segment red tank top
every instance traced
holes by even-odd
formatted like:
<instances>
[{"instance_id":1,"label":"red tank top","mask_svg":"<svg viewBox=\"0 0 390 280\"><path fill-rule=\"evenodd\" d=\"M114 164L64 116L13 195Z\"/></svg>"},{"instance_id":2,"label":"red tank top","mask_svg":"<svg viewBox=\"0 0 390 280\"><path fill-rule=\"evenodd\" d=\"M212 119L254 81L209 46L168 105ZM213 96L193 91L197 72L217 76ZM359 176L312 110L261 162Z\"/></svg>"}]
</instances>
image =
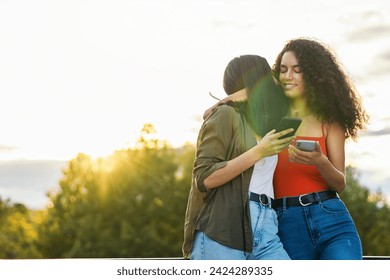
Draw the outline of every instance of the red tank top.
<instances>
[{"instance_id":1,"label":"red tank top","mask_svg":"<svg viewBox=\"0 0 390 280\"><path fill-rule=\"evenodd\" d=\"M302 194L327 190L329 187L315 166L289 162L288 157L288 149L284 149L278 156L278 162L275 170L273 184L274 182L274 190L275 198L279 198L287 196L298 196ZM322 137L311 137L297 136L296 140L313 140L319 142L323 153L327 156L326 144L325 140L324 131L322 128Z\"/></svg>"}]
</instances>

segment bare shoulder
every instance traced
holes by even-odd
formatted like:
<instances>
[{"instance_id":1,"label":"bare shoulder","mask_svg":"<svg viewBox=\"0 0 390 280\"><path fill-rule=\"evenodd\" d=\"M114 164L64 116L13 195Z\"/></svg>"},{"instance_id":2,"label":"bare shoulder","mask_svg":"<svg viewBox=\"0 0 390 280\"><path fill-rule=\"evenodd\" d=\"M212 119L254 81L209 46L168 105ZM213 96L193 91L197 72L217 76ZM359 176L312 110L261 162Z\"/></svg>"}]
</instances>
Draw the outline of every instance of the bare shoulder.
<instances>
[{"instance_id":1,"label":"bare shoulder","mask_svg":"<svg viewBox=\"0 0 390 280\"><path fill-rule=\"evenodd\" d=\"M328 153L330 155L334 158L336 153L338 155L343 155L345 146L346 136L345 130L340 124L336 123L331 123L333 124L328 124L324 125L324 130L326 142Z\"/></svg>"},{"instance_id":2,"label":"bare shoulder","mask_svg":"<svg viewBox=\"0 0 390 280\"><path fill-rule=\"evenodd\" d=\"M334 122L332 123L326 123L324 124L324 128L325 136L345 136L345 128L340 125L339 123Z\"/></svg>"}]
</instances>

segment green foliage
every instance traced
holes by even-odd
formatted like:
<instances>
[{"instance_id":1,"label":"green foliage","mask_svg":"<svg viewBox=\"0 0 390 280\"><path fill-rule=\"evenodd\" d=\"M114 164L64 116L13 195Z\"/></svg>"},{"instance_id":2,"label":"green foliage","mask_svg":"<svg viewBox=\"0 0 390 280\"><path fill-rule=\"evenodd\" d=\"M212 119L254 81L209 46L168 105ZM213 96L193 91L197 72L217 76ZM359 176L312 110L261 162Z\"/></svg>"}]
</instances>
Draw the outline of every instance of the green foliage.
<instances>
[{"instance_id":1,"label":"green foliage","mask_svg":"<svg viewBox=\"0 0 390 280\"><path fill-rule=\"evenodd\" d=\"M195 149L192 144L185 145L179 149L175 149L153 137L155 131L153 125L145 125L136 148L117 151L108 157L95 160L84 154L80 154L69 162L59 183L59 188L48 194L51 204L44 210L34 212L19 204L11 204L9 200L4 201L0 199L0 258L81 258L85 257L132 258L180 257L183 238L183 225L188 193L190 187ZM390 208L381 192L373 193L360 185L354 169L349 167L347 171L347 187L341 196L353 217L362 240L364 255L373 256L390 255L390 240L388 236L390 229Z\"/></svg>"},{"instance_id":2,"label":"green foliage","mask_svg":"<svg viewBox=\"0 0 390 280\"><path fill-rule=\"evenodd\" d=\"M81 154L75 159L70 162L60 183L60 190L50 195L52 203L44 226L40 230L41 241L40 249L48 258L77 257L169 257L181 255L182 233L187 194L190 184L190 178L188 174L192 168L194 150L192 146L187 146L180 149L174 149L155 139L146 140L148 135L144 135L140 138L138 149L118 150L110 157L94 161L86 155ZM150 126L143 131L148 134L154 131Z\"/></svg>"},{"instance_id":3,"label":"green foliage","mask_svg":"<svg viewBox=\"0 0 390 280\"><path fill-rule=\"evenodd\" d=\"M8 200L3 201L0 197L0 258L3 259L30 258L41 258L42 256L38 251L35 243L37 240L37 225L39 225L39 221L40 213L29 211L23 204L13 204Z\"/></svg>"},{"instance_id":4,"label":"green foliage","mask_svg":"<svg viewBox=\"0 0 390 280\"><path fill-rule=\"evenodd\" d=\"M390 256L390 240L388 237L390 230L390 209L383 194L380 192L371 193L367 188L360 185L358 181L358 175L354 169L348 166L347 171L347 186L341 197L348 208L353 218L362 241L363 251L363 255L372 256Z\"/></svg>"}]
</instances>

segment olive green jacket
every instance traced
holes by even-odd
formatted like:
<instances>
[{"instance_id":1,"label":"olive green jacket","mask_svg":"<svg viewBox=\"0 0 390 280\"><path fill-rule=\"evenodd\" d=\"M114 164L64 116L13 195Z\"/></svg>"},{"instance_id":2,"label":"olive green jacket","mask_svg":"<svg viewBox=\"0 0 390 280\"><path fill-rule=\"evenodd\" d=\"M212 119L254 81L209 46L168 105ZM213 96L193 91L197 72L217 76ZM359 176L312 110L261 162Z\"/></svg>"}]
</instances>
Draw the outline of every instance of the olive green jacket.
<instances>
[{"instance_id":1,"label":"olive green jacket","mask_svg":"<svg viewBox=\"0 0 390 280\"><path fill-rule=\"evenodd\" d=\"M182 249L185 258L189 258L196 230L204 232L208 237L222 244L232 248L248 252L252 251L252 228L251 230L248 196L249 185L253 170L253 166L240 175L220 187L210 190L206 189L203 183L206 178L218 169L224 167L228 161L238 156L256 145L255 134L239 109L228 105L223 105L216 108L213 112L204 122L199 132L197 143L197 148L192 177L192 182L187 205L184 228L184 241Z\"/></svg>"}]
</instances>

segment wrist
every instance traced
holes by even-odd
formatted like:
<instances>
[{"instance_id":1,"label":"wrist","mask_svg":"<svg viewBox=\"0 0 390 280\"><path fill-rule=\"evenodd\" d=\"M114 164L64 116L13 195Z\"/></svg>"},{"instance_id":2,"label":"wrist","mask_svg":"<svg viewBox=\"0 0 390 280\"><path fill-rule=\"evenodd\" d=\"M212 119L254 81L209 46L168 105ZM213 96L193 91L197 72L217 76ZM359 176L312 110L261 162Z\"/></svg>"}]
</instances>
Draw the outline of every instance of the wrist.
<instances>
[{"instance_id":1,"label":"wrist","mask_svg":"<svg viewBox=\"0 0 390 280\"><path fill-rule=\"evenodd\" d=\"M317 164L317 168L319 168L320 169L325 167L330 162L328 158L328 157L323 154L322 155Z\"/></svg>"},{"instance_id":2,"label":"wrist","mask_svg":"<svg viewBox=\"0 0 390 280\"><path fill-rule=\"evenodd\" d=\"M264 152L262 146L258 145L256 145L256 146L252 148L252 151L251 162L254 164L265 157L264 154Z\"/></svg>"}]
</instances>

